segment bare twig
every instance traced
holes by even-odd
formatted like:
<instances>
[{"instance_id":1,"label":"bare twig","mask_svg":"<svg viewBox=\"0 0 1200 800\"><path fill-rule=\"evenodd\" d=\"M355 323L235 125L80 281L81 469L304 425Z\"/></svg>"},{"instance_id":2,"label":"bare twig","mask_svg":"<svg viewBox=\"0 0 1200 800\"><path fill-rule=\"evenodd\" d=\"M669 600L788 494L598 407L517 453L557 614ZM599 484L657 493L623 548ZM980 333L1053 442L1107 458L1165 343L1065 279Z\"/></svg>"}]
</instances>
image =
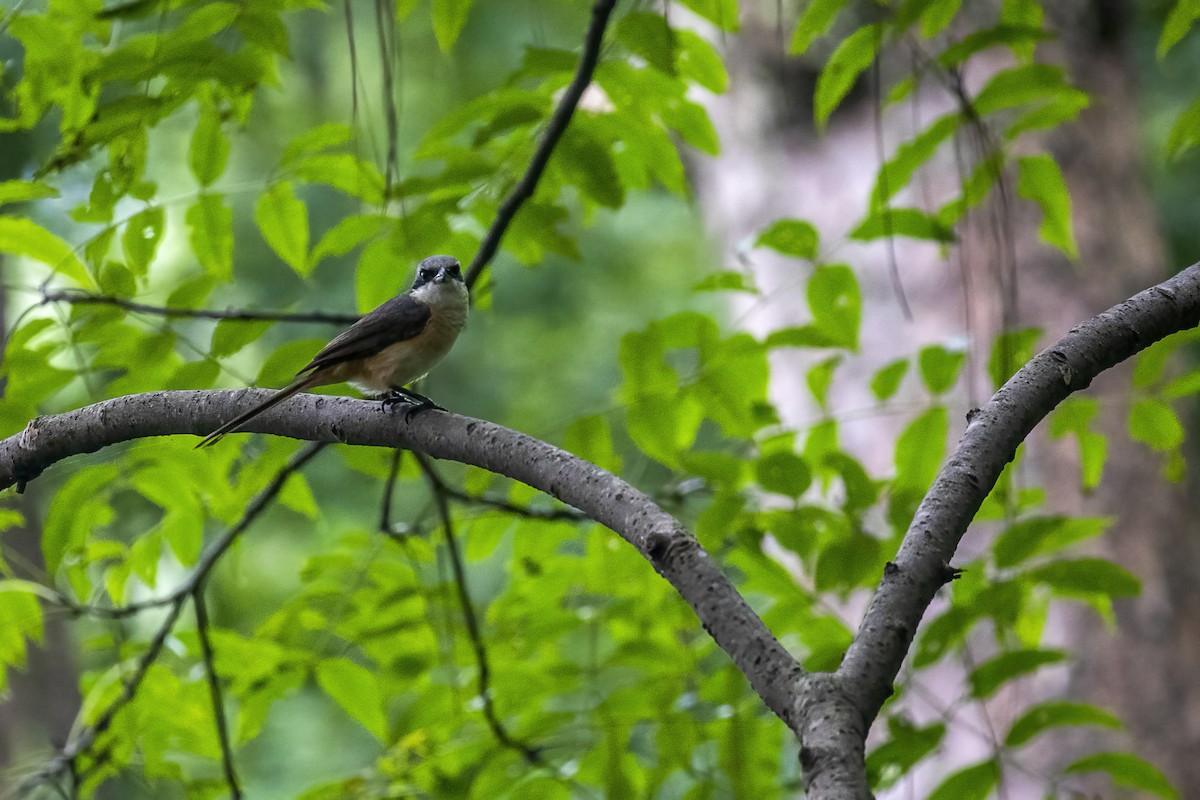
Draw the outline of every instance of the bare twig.
<instances>
[{"instance_id":1,"label":"bare twig","mask_svg":"<svg viewBox=\"0 0 1200 800\"><path fill-rule=\"evenodd\" d=\"M193 318L240 321L267 321L345 325L353 324L359 319L358 315L315 311L305 312L293 312L239 309L216 310L212 309L189 309L158 306L134 302L115 296L93 294L77 290L43 291L40 305L63 302L73 305L106 305L133 312L173 318Z\"/></svg>"},{"instance_id":2,"label":"bare twig","mask_svg":"<svg viewBox=\"0 0 1200 800\"><path fill-rule=\"evenodd\" d=\"M533 195L539 180L559 140L567 128L573 114L591 80L598 62L603 36L609 19L617 0L596 0L592 10L592 17L584 39L582 51L576 73L551 117L524 175L502 203L466 274L467 287L472 287L496 253L503 236L523 203Z\"/></svg>"},{"instance_id":3,"label":"bare twig","mask_svg":"<svg viewBox=\"0 0 1200 800\"><path fill-rule=\"evenodd\" d=\"M455 578L456 589L463 612L465 625L477 663L479 690L484 716L491 731L501 745L520 753L531 764L552 770L535 749L512 736L496 714L490 684L490 663L482 633L469 593L463 559L457 543L447 499L449 495L448 488L426 455L413 451L415 456L430 485L441 522L446 535L447 548Z\"/></svg>"},{"instance_id":4,"label":"bare twig","mask_svg":"<svg viewBox=\"0 0 1200 800\"><path fill-rule=\"evenodd\" d=\"M225 713L219 678L216 672L214 652L209 636L209 622L202 584L191 593L197 625L197 631L211 699L222 756L222 763L226 781L230 791L231 800L241 800L242 794L234 766L233 755L227 720Z\"/></svg>"},{"instance_id":5,"label":"bare twig","mask_svg":"<svg viewBox=\"0 0 1200 800\"><path fill-rule=\"evenodd\" d=\"M400 465L404 450L396 447L393 452L388 476L386 480L381 505L381 511L379 527L382 532L389 535L393 533L391 518L393 495L399 472Z\"/></svg>"},{"instance_id":6,"label":"bare twig","mask_svg":"<svg viewBox=\"0 0 1200 800\"><path fill-rule=\"evenodd\" d=\"M443 490L446 495L461 503L479 505L496 509L515 516L531 519L550 521L580 521L588 519L587 515L575 508L541 508L519 505L502 499L479 495L474 495L444 483Z\"/></svg>"}]
</instances>

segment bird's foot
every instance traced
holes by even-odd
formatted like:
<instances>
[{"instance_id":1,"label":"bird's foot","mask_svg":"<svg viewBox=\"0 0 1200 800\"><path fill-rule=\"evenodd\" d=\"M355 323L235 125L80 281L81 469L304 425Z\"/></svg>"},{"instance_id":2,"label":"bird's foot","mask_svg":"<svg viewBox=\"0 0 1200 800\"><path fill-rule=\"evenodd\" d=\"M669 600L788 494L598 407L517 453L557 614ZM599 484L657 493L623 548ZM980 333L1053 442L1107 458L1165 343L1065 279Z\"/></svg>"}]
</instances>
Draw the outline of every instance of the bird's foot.
<instances>
[{"instance_id":1,"label":"bird's foot","mask_svg":"<svg viewBox=\"0 0 1200 800\"><path fill-rule=\"evenodd\" d=\"M417 414L431 409L443 411L447 410L423 395L403 388L393 388L389 394L382 400L382 406L385 411L390 411L391 407L399 403L403 403L409 406L405 412L405 422L409 423Z\"/></svg>"}]
</instances>

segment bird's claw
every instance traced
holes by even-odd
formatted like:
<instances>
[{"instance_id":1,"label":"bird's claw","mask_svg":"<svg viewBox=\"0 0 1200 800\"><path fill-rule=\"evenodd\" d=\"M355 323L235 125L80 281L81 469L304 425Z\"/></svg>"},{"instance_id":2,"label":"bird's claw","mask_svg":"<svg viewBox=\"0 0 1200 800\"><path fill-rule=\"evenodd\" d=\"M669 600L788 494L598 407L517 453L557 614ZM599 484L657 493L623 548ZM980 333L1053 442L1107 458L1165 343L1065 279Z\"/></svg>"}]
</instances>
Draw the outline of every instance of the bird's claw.
<instances>
[{"instance_id":1,"label":"bird's claw","mask_svg":"<svg viewBox=\"0 0 1200 800\"><path fill-rule=\"evenodd\" d=\"M410 423L413 417L420 413L431 409L445 411L446 409L426 397L412 393L405 393L394 391L382 400L382 407L384 411L390 411L395 404L403 403L409 406L404 415L405 423Z\"/></svg>"}]
</instances>

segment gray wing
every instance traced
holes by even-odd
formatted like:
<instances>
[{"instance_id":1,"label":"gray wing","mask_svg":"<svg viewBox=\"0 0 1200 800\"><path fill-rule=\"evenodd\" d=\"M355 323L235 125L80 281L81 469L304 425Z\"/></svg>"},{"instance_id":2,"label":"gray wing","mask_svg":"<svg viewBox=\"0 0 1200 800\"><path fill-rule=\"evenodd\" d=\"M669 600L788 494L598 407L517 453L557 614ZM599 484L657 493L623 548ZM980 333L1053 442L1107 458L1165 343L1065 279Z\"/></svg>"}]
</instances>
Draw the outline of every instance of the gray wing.
<instances>
[{"instance_id":1,"label":"gray wing","mask_svg":"<svg viewBox=\"0 0 1200 800\"><path fill-rule=\"evenodd\" d=\"M303 368L299 371L298 375L373 355L389 345L415 337L426 327L431 315L429 307L406 294L392 298L366 315L332 340Z\"/></svg>"}]
</instances>

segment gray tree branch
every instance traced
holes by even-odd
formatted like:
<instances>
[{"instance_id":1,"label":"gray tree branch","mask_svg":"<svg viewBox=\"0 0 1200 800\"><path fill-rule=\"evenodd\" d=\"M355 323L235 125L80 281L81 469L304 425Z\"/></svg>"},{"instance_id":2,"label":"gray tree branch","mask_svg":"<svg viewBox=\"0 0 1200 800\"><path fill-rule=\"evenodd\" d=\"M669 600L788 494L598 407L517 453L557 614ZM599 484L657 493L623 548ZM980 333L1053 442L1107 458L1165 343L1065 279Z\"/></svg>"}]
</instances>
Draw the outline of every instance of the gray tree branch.
<instances>
[{"instance_id":1,"label":"gray tree branch","mask_svg":"<svg viewBox=\"0 0 1200 800\"><path fill-rule=\"evenodd\" d=\"M790 725L794 681L802 674L795 660L777 641L694 537L650 498L616 476L547 443L489 422L432 410L406 421L403 409L385 413L377 401L301 394L251 420L244 430L318 441L408 449L494 471L539 489L612 529L635 547L692 607L704 626L745 675L767 706ZM59 415L35 419L20 433L0 442L0 490L32 480L57 461L132 439L173 434L203 435L271 395L269 389L225 391L166 391L120 397Z\"/></svg>"},{"instance_id":2,"label":"gray tree branch","mask_svg":"<svg viewBox=\"0 0 1200 800\"><path fill-rule=\"evenodd\" d=\"M648 497L616 476L551 445L492 423L433 410L406 422L404 413L383 413L378 402L301 394L254 419L246 430L317 441L404 448L488 469L544 491L615 531L637 549L692 607L706 629L744 674L767 706L799 735L807 797L861 800L870 796L864 763L865 736L886 698L928 604L952 574L949 563L972 518L1020 444L1044 417L1071 393L1087 387L1095 376L1166 336L1200 324L1200 265L1195 265L1082 324L1030 361L971 419L964 436L917 511L894 562L890 563L850 649L836 673L806 674L765 627L693 536ZM268 396L265 390L159 392L117 398L60 415L33 420L23 432L0 442L0 490L32 480L59 460L136 438L175 434L204 434Z\"/></svg>"}]
</instances>

